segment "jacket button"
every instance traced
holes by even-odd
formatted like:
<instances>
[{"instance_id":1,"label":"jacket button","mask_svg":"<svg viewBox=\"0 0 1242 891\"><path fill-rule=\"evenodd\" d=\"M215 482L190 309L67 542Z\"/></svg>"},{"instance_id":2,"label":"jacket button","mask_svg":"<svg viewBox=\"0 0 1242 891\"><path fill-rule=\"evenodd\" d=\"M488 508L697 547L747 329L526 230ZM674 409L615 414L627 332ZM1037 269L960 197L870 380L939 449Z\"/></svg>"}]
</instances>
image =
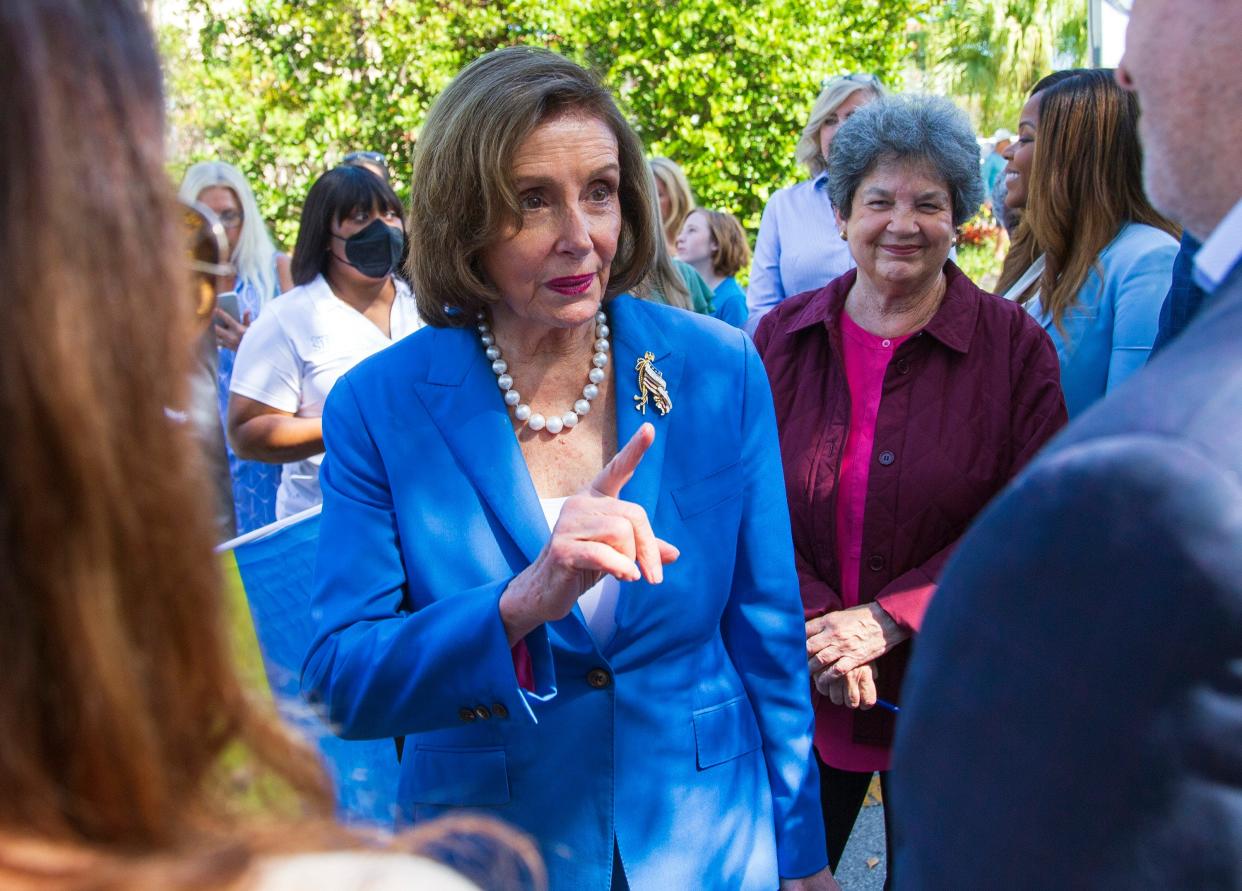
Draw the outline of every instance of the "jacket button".
<instances>
[{"instance_id":1,"label":"jacket button","mask_svg":"<svg viewBox=\"0 0 1242 891\"><path fill-rule=\"evenodd\" d=\"M493 715L499 719L504 719L508 717L509 713L506 707L501 703L494 703L491 709Z\"/></svg>"},{"instance_id":2,"label":"jacket button","mask_svg":"<svg viewBox=\"0 0 1242 891\"><path fill-rule=\"evenodd\" d=\"M491 711L485 706L479 706L474 709L474 714L479 718L485 720L490 719L492 715Z\"/></svg>"},{"instance_id":3,"label":"jacket button","mask_svg":"<svg viewBox=\"0 0 1242 891\"><path fill-rule=\"evenodd\" d=\"M903 358L897 361L896 366L898 374L903 375L907 375L910 370L910 364L908 360Z\"/></svg>"},{"instance_id":4,"label":"jacket button","mask_svg":"<svg viewBox=\"0 0 1242 891\"><path fill-rule=\"evenodd\" d=\"M605 670L601 668L594 668L588 672L586 678L589 685L596 689L601 689L608 686L611 680L610 674Z\"/></svg>"},{"instance_id":5,"label":"jacket button","mask_svg":"<svg viewBox=\"0 0 1242 891\"><path fill-rule=\"evenodd\" d=\"M467 707L462 707L459 711L459 716L461 720L468 723L477 719L474 711Z\"/></svg>"},{"instance_id":6,"label":"jacket button","mask_svg":"<svg viewBox=\"0 0 1242 891\"><path fill-rule=\"evenodd\" d=\"M877 554L870 556L868 562L868 566L870 570L878 572L884 569L885 563L884 556Z\"/></svg>"},{"instance_id":7,"label":"jacket button","mask_svg":"<svg viewBox=\"0 0 1242 891\"><path fill-rule=\"evenodd\" d=\"M884 450L879 453L878 458L879 463L884 466L892 465L895 461L895 454L890 450Z\"/></svg>"}]
</instances>

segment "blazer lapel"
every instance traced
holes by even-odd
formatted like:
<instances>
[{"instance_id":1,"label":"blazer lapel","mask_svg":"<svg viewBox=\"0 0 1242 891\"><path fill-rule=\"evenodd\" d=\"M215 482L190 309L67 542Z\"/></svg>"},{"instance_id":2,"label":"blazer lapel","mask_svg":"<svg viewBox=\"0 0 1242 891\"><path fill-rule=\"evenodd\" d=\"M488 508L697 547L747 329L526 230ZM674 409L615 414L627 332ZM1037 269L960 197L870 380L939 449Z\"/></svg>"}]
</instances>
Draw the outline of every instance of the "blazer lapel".
<instances>
[{"instance_id":1,"label":"blazer lapel","mask_svg":"<svg viewBox=\"0 0 1242 891\"><path fill-rule=\"evenodd\" d=\"M679 399L684 398L679 387L685 356L672 350L659 327L648 318L634 297L620 296L609 302L607 310L610 320L616 394L618 449L625 445L645 421L652 423L656 431L656 437L629 482L619 494L622 499L641 505L654 523L660 491L660 485L672 418L677 413ZM672 404L669 414L662 417L650 401L645 414L637 410L634 398L638 393L636 364L648 351L654 355L653 360L666 383Z\"/></svg>"},{"instance_id":2,"label":"blazer lapel","mask_svg":"<svg viewBox=\"0 0 1242 891\"><path fill-rule=\"evenodd\" d=\"M661 533L656 514L661 488L662 475L674 417L680 418L686 411L685 407L678 408L679 400L684 398L679 386L684 366L684 355L673 351L663 333L634 298L625 296L616 298L608 305L613 353L617 419L618 449L632 437L643 423L650 422L655 427L656 437L629 482L622 488L619 498L643 506L657 536ZM638 393L636 363L648 352L653 354L653 360L666 383L672 406L669 414L661 416L650 401L645 414L637 410L634 398ZM646 587L645 582L623 583L615 614L616 631L601 649L607 657L625 645L626 618L635 607L634 600Z\"/></svg>"},{"instance_id":3,"label":"blazer lapel","mask_svg":"<svg viewBox=\"0 0 1242 891\"><path fill-rule=\"evenodd\" d=\"M438 329L434 355L438 357L425 382L416 382L416 389L446 442L458 458L463 471L527 559L533 563L548 537L546 522L527 467L520 450L494 376L471 329Z\"/></svg>"},{"instance_id":4,"label":"blazer lapel","mask_svg":"<svg viewBox=\"0 0 1242 891\"><path fill-rule=\"evenodd\" d=\"M549 537L547 523L493 373L471 329L438 329L434 350L438 360L429 372L426 381L416 383L416 389L450 449L458 458L463 471L528 561L534 562ZM587 653L595 647L576 603L571 614L551 624L568 648Z\"/></svg>"}]
</instances>

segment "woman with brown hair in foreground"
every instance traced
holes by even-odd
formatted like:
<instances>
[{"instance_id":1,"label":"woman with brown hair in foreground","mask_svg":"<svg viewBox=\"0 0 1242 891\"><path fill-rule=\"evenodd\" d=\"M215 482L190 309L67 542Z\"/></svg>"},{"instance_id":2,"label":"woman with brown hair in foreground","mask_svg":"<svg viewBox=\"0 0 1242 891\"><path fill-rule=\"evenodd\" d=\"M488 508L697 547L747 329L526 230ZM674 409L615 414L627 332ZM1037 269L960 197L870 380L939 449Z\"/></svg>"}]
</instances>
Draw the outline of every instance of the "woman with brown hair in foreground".
<instances>
[{"instance_id":1,"label":"woman with brown hair in foreground","mask_svg":"<svg viewBox=\"0 0 1242 891\"><path fill-rule=\"evenodd\" d=\"M233 670L212 549L209 498L191 432L166 410L185 403L194 327L180 214L163 167L160 68L139 3L126 0L0 0L0 61L8 73L0 94L0 214L25 225L0 242L0 261L9 279L0 300L12 332L0 356L0 595L5 661L0 687L0 888L195 888L372 887L472 887L458 875L428 860L378 852L389 845L331 826L331 790L315 756L251 701ZM246 817L221 762L225 753L244 752L262 780L284 787L288 813L259 822ZM438 828L404 846L471 859ZM477 825L464 830L480 847L495 833Z\"/></svg>"}]
</instances>

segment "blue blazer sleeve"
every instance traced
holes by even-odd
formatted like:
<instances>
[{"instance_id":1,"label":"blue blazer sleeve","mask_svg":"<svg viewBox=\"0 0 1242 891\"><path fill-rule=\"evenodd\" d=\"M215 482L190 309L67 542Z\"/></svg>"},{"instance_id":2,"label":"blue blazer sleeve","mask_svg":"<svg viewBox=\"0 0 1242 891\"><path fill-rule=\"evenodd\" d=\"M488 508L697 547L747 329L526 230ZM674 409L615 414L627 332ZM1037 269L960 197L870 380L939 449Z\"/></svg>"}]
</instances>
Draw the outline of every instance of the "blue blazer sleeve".
<instances>
[{"instance_id":1,"label":"blue blazer sleeve","mask_svg":"<svg viewBox=\"0 0 1242 891\"><path fill-rule=\"evenodd\" d=\"M535 721L527 696L546 698L556 694L547 629L542 625L527 637L537 689L530 693L520 688L497 602L512 578L500 578L470 590L438 593L435 599L414 609L407 601L407 572L419 571L402 563L399 530L385 468L348 375L335 385L326 405L323 422L327 455L320 475L324 499L312 611L316 634L303 666L302 689L310 700L323 703L337 732L345 738L383 738L460 725L460 710L502 702L515 721Z\"/></svg>"},{"instance_id":2,"label":"blue blazer sleeve","mask_svg":"<svg viewBox=\"0 0 1242 891\"><path fill-rule=\"evenodd\" d=\"M752 341L745 339L746 354L741 465L746 469L744 498L737 550L732 594L722 620L722 637L754 705L761 733L773 798L780 876L788 878L802 877L820 871L827 863L817 772L811 754L814 722L806 664L803 614L792 550L792 540L773 403L766 373Z\"/></svg>"}]
</instances>

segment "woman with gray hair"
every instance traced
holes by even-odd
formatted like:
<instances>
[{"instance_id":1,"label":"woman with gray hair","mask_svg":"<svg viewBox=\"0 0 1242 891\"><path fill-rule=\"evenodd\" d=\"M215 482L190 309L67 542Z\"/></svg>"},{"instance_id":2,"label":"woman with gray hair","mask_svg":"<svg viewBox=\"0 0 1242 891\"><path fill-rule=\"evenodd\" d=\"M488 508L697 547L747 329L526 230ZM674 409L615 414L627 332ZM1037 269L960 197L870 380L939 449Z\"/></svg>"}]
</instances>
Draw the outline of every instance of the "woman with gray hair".
<instances>
[{"instance_id":1,"label":"woman with gray hair","mask_svg":"<svg viewBox=\"0 0 1242 891\"><path fill-rule=\"evenodd\" d=\"M796 161L807 168L812 178L774 193L765 207L756 242L747 295L748 315L746 330L753 334L762 316L789 296L821 287L854 266L848 247L834 238L837 230L827 189L829 153L834 137L841 125L858 109L884 95L884 89L874 74L850 74L828 80L817 98L795 150Z\"/></svg>"},{"instance_id":2,"label":"woman with gray hair","mask_svg":"<svg viewBox=\"0 0 1242 891\"><path fill-rule=\"evenodd\" d=\"M1014 304L980 290L948 258L956 227L973 215L981 200L977 145L966 115L943 98L885 98L857 111L833 140L828 186L842 238L847 240L858 267L820 289L787 300L763 318L755 339L772 382L806 625L806 650L816 712L815 748L819 759L830 863L836 867L874 771L886 779L899 690L910 646L953 546L980 509L1066 421L1055 350L1042 328Z\"/></svg>"}]
</instances>

